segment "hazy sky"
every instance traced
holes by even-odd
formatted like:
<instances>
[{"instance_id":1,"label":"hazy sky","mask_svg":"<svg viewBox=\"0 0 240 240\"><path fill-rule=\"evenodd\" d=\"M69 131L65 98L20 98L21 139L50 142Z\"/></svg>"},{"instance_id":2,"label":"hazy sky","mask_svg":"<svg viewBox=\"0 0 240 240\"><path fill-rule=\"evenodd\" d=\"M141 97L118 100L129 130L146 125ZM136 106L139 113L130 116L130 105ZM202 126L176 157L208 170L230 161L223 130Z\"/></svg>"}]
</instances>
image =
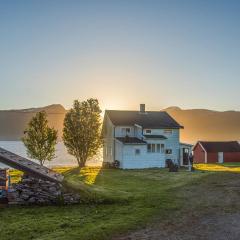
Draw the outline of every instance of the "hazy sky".
<instances>
[{"instance_id":1,"label":"hazy sky","mask_svg":"<svg viewBox=\"0 0 240 240\"><path fill-rule=\"evenodd\" d=\"M169 106L179 106L183 108L207 108L221 110L234 109L240 111L240 1L202 0L186 1L182 0L150 1L132 0L92 1L55 0L18 1L0 0L0 109L18 108L48 105L54 103L60 103L69 109L74 98L82 100L91 97L99 98L102 107L110 109L133 109L138 108L139 103L146 103L148 109L154 110Z\"/></svg>"}]
</instances>

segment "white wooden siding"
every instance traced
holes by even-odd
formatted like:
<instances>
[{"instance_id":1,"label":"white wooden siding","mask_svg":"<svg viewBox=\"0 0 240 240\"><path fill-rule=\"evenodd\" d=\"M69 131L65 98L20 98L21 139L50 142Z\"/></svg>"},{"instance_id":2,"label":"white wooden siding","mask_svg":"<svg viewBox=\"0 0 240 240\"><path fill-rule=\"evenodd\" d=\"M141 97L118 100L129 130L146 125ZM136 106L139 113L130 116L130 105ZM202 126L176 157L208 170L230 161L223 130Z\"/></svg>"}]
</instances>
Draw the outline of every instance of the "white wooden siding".
<instances>
[{"instance_id":1,"label":"white wooden siding","mask_svg":"<svg viewBox=\"0 0 240 240\"><path fill-rule=\"evenodd\" d=\"M166 154L166 159L170 159L176 163L179 163L180 157L180 151L179 134L179 129L173 129L172 132L172 134L163 134L165 133L161 134L167 137L167 139L165 141L165 150L168 149L172 149L172 154ZM163 131L165 130L161 129L162 132L165 132Z\"/></svg>"},{"instance_id":2,"label":"white wooden siding","mask_svg":"<svg viewBox=\"0 0 240 240\"><path fill-rule=\"evenodd\" d=\"M156 144L164 144L165 149L163 150L169 149L173 150L171 154L167 154L160 152L151 153L147 152L147 144L143 145L125 145L118 141L115 137L125 137L126 134L122 132L122 128L130 128L130 133L127 134L131 137L136 137L140 139L145 138L142 134L142 129L140 126L114 126L110 120L106 114L104 118L103 130L104 128L103 135L104 140L103 155L103 162L112 162L117 159L120 163L120 167L126 169L144 168L161 167L165 167L165 163L166 159L170 159L177 163L181 162L180 161L180 152L179 133L179 129L172 129L172 133L164 133L164 129L151 129L151 135L162 135L168 138L164 140L156 139L144 139L147 143ZM140 154L135 154L135 149L140 149ZM146 133L144 128L143 134L147 134Z\"/></svg>"},{"instance_id":3,"label":"white wooden siding","mask_svg":"<svg viewBox=\"0 0 240 240\"><path fill-rule=\"evenodd\" d=\"M151 168L157 167L160 168L165 167L165 154L157 153L148 153L147 150L147 145L124 145L123 150L123 157L122 168L125 169L132 169ZM135 154L135 149L140 149L140 154L138 155Z\"/></svg>"},{"instance_id":4,"label":"white wooden siding","mask_svg":"<svg viewBox=\"0 0 240 240\"><path fill-rule=\"evenodd\" d=\"M118 160L120 162L120 166L122 169L123 155L123 144L120 142L116 140L115 141L115 160Z\"/></svg>"},{"instance_id":5,"label":"white wooden siding","mask_svg":"<svg viewBox=\"0 0 240 240\"><path fill-rule=\"evenodd\" d=\"M114 160L114 126L107 115L106 114L104 118L103 129L103 162L113 162Z\"/></svg>"},{"instance_id":6,"label":"white wooden siding","mask_svg":"<svg viewBox=\"0 0 240 240\"><path fill-rule=\"evenodd\" d=\"M166 149L170 149L172 150L172 154L165 154L165 159L170 159L176 163L179 163L180 159L180 152L179 133L179 129L172 129L172 133L166 133L165 134L164 129L152 129L148 128L151 130L151 134L146 134L146 130L148 129L144 129L144 134L149 135L162 135L166 137L168 139L164 140L159 140L147 139L146 141L149 143L163 143L165 146L165 151Z\"/></svg>"},{"instance_id":7,"label":"white wooden siding","mask_svg":"<svg viewBox=\"0 0 240 240\"><path fill-rule=\"evenodd\" d=\"M134 127L132 126L119 126L115 127L115 137L124 137L127 135L121 131L123 130L121 129L126 128L130 128L130 133L128 133L129 138L130 137L134 137L135 135Z\"/></svg>"}]
</instances>

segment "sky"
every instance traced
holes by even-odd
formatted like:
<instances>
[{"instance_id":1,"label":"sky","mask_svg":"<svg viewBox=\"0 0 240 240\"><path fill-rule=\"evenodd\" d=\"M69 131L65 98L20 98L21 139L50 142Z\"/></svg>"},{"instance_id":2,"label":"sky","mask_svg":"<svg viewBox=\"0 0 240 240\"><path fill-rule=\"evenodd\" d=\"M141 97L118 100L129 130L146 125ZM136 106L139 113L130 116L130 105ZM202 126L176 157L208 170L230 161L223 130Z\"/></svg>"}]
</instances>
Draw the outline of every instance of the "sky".
<instances>
[{"instance_id":1,"label":"sky","mask_svg":"<svg viewBox=\"0 0 240 240\"><path fill-rule=\"evenodd\" d=\"M74 99L84 100L91 97L98 98L102 109L138 109L139 103L145 103L148 110L157 110L171 106L178 106L185 109L194 108L205 108L223 111L228 110L240 110L240 13L240 1L226 0L161 0L120 0L102 1L48 0L21 0L0 0L0 109L22 108L43 106L60 102L65 108L70 108Z\"/></svg>"}]
</instances>

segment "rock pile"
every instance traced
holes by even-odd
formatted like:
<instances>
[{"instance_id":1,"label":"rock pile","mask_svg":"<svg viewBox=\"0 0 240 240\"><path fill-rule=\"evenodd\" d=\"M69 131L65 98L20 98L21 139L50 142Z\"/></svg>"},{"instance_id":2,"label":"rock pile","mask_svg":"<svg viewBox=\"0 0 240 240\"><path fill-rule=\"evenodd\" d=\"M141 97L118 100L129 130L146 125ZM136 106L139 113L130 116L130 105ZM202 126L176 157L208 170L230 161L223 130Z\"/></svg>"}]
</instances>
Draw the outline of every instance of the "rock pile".
<instances>
[{"instance_id":1,"label":"rock pile","mask_svg":"<svg viewBox=\"0 0 240 240\"><path fill-rule=\"evenodd\" d=\"M0 169L0 188L7 188L8 184L8 169Z\"/></svg>"},{"instance_id":2,"label":"rock pile","mask_svg":"<svg viewBox=\"0 0 240 240\"><path fill-rule=\"evenodd\" d=\"M22 179L18 184L13 184L11 189L9 189L8 194L8 204L13 205L26 205L37 204L41 205L54 204L74 204L80 202L80 197L78 194L66 192L62 186L62 185L58 183L45 180L26 175L23 175Z\"/></svg>"}]
</instances>

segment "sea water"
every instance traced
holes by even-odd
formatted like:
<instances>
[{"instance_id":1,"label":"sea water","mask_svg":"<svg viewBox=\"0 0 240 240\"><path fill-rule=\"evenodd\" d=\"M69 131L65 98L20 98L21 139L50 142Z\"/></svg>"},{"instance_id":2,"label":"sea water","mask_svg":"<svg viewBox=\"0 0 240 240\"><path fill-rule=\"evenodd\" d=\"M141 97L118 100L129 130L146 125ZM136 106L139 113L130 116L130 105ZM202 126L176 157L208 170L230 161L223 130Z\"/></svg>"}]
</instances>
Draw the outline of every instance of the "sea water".
<instances>
[{"instance_id":1,"label":"sea water","mask_svg":"<svg viewBox=\"0 0 240 240\"><path fill-rule=\"evenodd\" d=\"M56 146L56 154L55 152L56 157L51 161L46 161L44 165L48 167L63 166L77 166L77 162L75 158L69 154L68 153L66 148L63 142L59 142ZM23 143L20 141L0 141L0 147L10 151L16 154L29 159L38 162L35 160L31 159L27 156L27 152L25 147ZM101 166L102 164L103 157L102 156L102 149L100 149L99 153L87 162L86 166ZM0 163L0 167L6 167L6 166Z\"/></svg>"}]
</instances>

